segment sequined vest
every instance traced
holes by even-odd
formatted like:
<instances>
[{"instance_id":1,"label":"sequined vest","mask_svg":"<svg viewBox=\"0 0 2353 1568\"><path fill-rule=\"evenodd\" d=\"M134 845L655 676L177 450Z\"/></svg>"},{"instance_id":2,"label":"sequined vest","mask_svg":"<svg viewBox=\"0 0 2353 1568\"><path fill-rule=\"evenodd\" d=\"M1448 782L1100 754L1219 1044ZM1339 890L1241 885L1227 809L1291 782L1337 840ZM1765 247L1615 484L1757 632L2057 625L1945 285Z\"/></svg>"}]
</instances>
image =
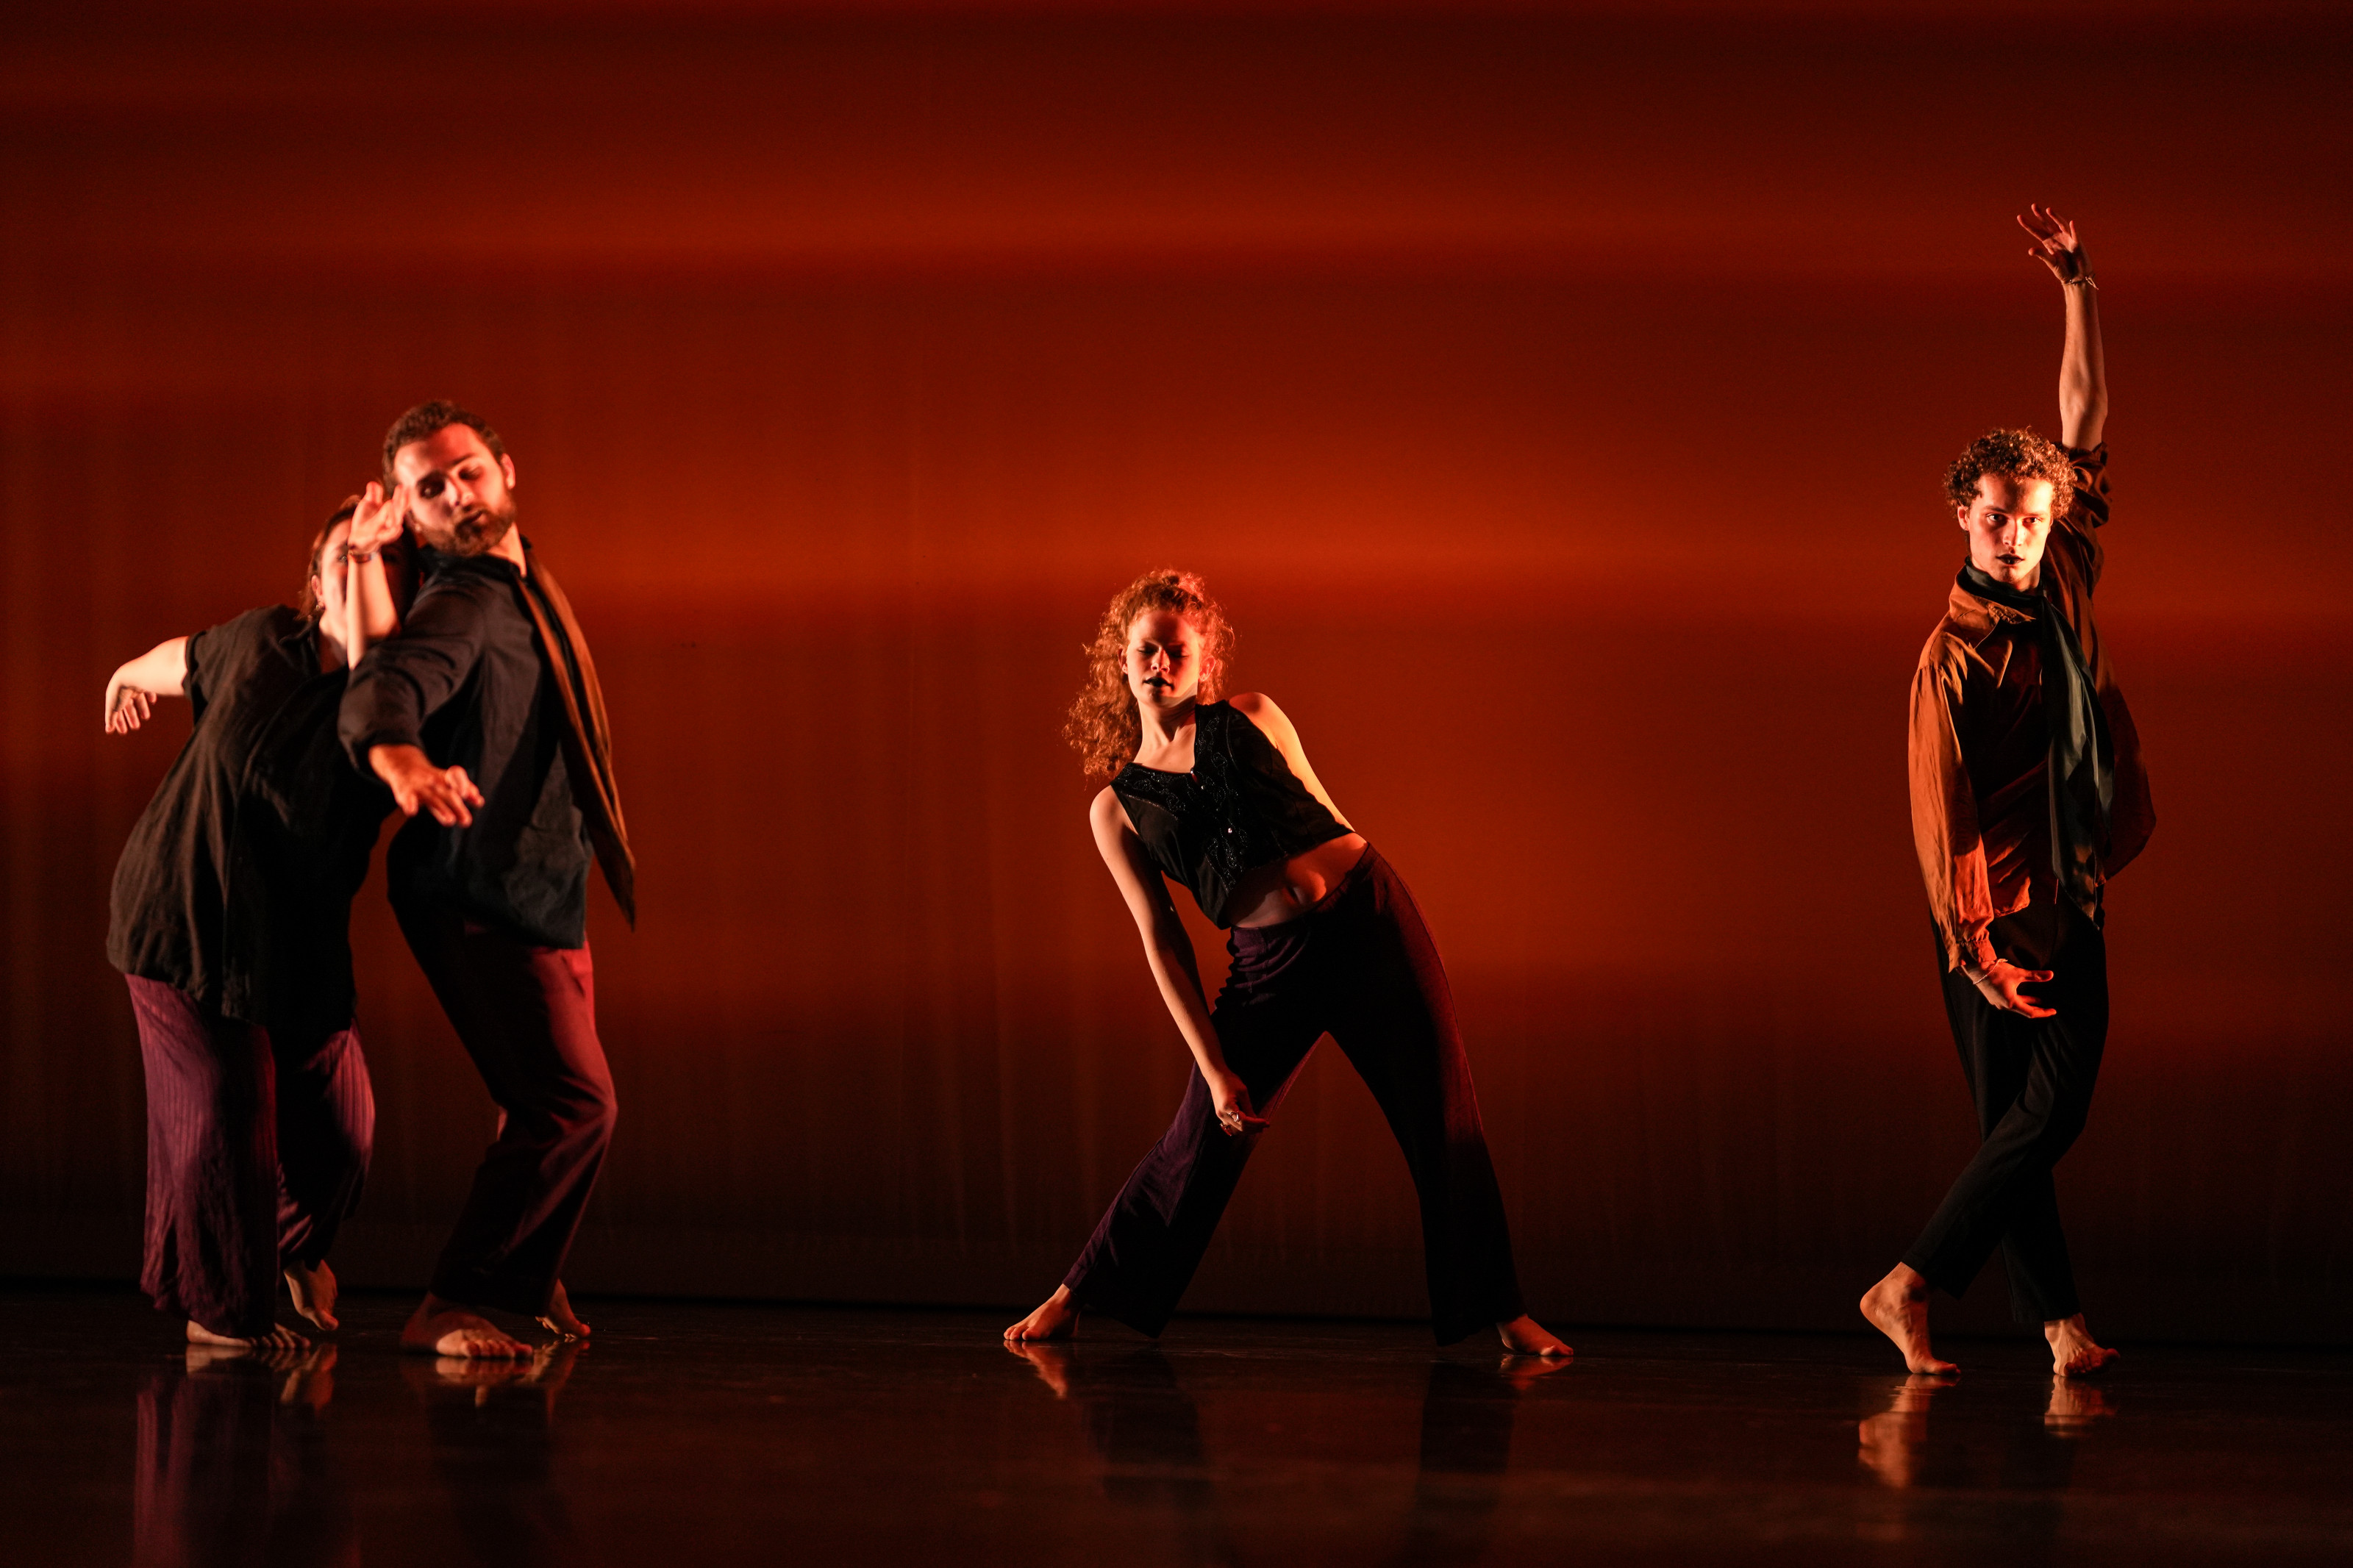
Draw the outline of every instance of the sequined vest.
<instances>
[{"instance_id":1,"label":"sequined vest","mask_svg":"<svg viewBox=\"0 0 2353 1568\"><path fill-rule=\"evenodd\" d=\"M1247 717L1223 701L1201 704L1196 709L1195 764L1190 773L1171 773L1127 763L1111 783L1153 859L1167 876L1188 886L1204 915L1222 928L1238 913L1226 907L1247 873L1300 854L1350 833L1298 779L1277 749Z\"/></svg>"}]
</instances>

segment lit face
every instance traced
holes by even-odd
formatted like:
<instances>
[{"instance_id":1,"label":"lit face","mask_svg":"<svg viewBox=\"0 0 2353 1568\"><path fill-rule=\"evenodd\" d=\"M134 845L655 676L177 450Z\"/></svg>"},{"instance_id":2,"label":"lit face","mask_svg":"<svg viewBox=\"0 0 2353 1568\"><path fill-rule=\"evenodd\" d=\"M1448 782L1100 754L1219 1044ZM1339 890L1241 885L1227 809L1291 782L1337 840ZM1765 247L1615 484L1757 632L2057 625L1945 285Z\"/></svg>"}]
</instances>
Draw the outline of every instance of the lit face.
<instances>
[{"instance_id":1,"label":"lit face","mask_svg":"<svg viewBox=\"0 0 2353 1568\"><path fill-rule=\"evenodd\" d=\"M1987 474L1978 477L1976 496L1966 509L1957 509L1959 524L1968 535L1970 563L1988 577L2019 590L2034 588L2050 529L2053 488L2051 481Z\"/></svg>"},{"instance_id":2,"label":"lit face","mask_svg":"<svg viewBox=\"0 0 2353 1568\"><path fill-rule=\"evenodd\" d=\"M452 424L424 439L400 447L394 458L395 478L410 487L412 521L421 543L448 553L464 556L485 554L496 548L514 524L515 468L508 457L492 454L477 431L465 425Z\"/></svg>"},{"instance_id":3,"label":"lit face","mask_svg":"<svg viewBox=\"0 0 2353 1568\"><path fill-rule=\"evenodd\" d=\"M320 571L311 584L321 605L320 623L322 631L339 644L347 644L349 523L338 523L329 534L321 550ZM405 533L379 548L395 616L404 619L417 587L418 564L413 543Z\"/></svg>"},{"instance_id":4,"label":"lit face","mask_svg":"<svg viewBox=\"0 0 2353 1568\"><path fill-rule=\"evenodd\" d=\"M1141 707L1170 711L1195 700L1200 686L1202 639L1192 623L1172 611L1145 611L1131 622L1124 654L1124 677L1132 695Z\"/></svg>"}]
</instances>

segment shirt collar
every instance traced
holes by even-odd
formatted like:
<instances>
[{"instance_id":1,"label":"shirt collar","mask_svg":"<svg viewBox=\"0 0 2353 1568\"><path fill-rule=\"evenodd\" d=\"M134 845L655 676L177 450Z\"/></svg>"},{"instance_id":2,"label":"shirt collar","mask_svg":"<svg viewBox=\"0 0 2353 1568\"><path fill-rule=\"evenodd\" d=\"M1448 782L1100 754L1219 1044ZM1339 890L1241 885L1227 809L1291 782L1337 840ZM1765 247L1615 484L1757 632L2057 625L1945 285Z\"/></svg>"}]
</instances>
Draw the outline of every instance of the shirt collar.
<instances>
[{"instance_id":1,"label":"shirt collar","mask_svg":"<svg viewBox=\"0 0 2353 1568\"><path fill-rule=\"evenodd\" d=\"M1973 645L1979 643L2005 625L2031 625L2035 617L2010 606L1991 601L1968 591L1958 580L1949 591L1947 621Z\"/></svg>"},{"instance_id":2,"label":"shirt collar","mask_svg":"<svg viewBox=\"0 0 2353 1568\"><path fill-rule=\"evenodd\" d=\"M460 556L419 544L417 551L422 574L427 580L448 571L489 571L513 580L522 580L513 563L498 555ZM533 556L533 547L528 537L520 540L527 561Z\"/></svg>"}]
</instances>

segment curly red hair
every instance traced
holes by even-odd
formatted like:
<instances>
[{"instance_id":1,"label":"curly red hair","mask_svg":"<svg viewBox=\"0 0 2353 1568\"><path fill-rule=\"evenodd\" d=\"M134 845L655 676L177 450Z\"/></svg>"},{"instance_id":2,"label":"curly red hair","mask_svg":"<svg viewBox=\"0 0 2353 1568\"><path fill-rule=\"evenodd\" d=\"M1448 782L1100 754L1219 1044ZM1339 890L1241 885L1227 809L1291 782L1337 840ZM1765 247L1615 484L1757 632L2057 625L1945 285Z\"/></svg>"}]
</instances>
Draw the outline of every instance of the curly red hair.
<instances>
[{"instance_id":1,"label":"curly red hair","mask_svg":"<svg viewBox=\"0 0 2353 1568\"><path fill-rule=\"evenodd\" d=\"M2031 428L1995 429L1978 438L1948 467L1946 475L1946 494L1959 509L1968 510L1976 498L1978 479L1989 473L2021 480L2045 480L2052 485L2052 515L2054 521L2067 510L2073 502L2075 479L2073 463L2064 449Z\"/></svg>"},{"instance_id":2,"label":"curly red hair","mask_svg":"<svg viewBox=\"0 0 2353 1568\"><path fill-rule=\"evenodd\" d=\"M1148 612L1171 612L1181 616L1198 633L1199 701L1218 700L1234 640L1234 630L1198 574L1171 568L1145 573L1112 598L1085 652L1089 676L1070 708L1062 733L1082 757L1089 777L1109 777L1134 757L1142 739L1141 719L1124 677L1125 641L1136 617Z\"/></svg>"}]
</instances>

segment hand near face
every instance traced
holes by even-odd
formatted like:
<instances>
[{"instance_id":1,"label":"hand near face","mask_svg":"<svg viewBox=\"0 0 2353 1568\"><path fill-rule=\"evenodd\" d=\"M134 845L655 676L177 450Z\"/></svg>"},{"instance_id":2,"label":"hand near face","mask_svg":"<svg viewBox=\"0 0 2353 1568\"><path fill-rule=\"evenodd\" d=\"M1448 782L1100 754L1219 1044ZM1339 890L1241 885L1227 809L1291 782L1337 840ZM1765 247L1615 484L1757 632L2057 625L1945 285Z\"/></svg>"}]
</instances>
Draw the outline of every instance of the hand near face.
<instances>
[{"instance_id":1,"label":"hand near face","mask_svg":"<svg viewBox=\"0 0 2353 1568\"><path fill-rule=\"evenodd\" d=\"M2073 222L2063 219L2047 208L2031 204L2028 211L2016 219L2034 241L2028 254L2043 263L2063 285L2090 276L2090 266Z\"/></svg>"},{"instance_id":2,"label":"hand near face","mask_svg":"<svg viewBox=\"0 0 2353 1568\"><path fill-rule=\"evenodd\" d=\"M396 485L388 494L381 484L372 480L364 489L350 525L348 549L353 554L363 557L374 554L385 545L399 539L408 527L411 493L407 484Z\"/></svg>"}]
</instances>

